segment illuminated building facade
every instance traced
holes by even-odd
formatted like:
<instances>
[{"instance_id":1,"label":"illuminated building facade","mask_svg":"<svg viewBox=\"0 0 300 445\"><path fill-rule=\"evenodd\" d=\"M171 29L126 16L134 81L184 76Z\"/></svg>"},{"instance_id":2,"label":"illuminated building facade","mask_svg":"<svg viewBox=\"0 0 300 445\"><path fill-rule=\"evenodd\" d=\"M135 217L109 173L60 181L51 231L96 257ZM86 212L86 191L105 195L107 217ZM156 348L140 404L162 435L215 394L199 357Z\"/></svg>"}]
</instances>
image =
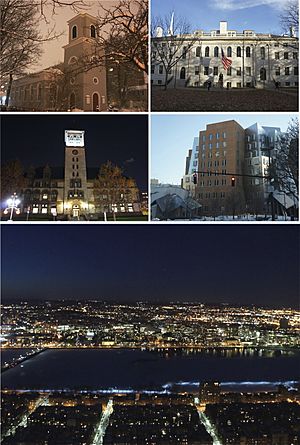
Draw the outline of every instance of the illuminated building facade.
<instances>
[{"instance_id":1,"label":"illuminated building facade","mask_svg":"<svg viewBox=\"0 0 300 445\"><path fill-rule=\"evenodd\" d=\"M97 180L97 169L88 169L86 165L86 152L84 140L84 131L78 130L65 130L65 163L64 168L59 169L55 168L52 169L48 166L38 170L30 169L26 177L27 185L21 194L22 205L21 212L28 213L57 216L64 216L68 218L81 219L95 217L104 211L119 213L140 213L141 209L139 193L136 183L134 179L124 178L126 189L122 188L117 190L117 195L119 192L120 198L114 195L115 202L108 202L106 208L103 210L102 201L95 198L103 197L100 189L95 190L95 183Z\"/></svg>"}]
</instances>

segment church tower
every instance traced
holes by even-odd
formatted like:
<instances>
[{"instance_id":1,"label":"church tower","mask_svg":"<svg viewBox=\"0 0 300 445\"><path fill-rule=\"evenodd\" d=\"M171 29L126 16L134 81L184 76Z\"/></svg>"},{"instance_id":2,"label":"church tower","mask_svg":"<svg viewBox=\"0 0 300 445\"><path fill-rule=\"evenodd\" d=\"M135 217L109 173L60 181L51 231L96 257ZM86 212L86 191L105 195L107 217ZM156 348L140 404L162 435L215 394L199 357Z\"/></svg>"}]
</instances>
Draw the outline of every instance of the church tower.
<instances>
[{"instance_id":1,"label":"church tower","mask_svg":"<svg viewBox=\"0 0 300 445\"><path fill-rule=\"evenodd\" d=\"M82 215L88 213L88 197L87 174L84 141L84 131L72 130L65 130L65 163L64 186L64 213L74 218L78 218Z\"/></svg>"},{"instance_id":2,"label":"church tower","mask_svg":"<svg viewBox=\"0 0 300 445\"><path fill-rule=\"evenodd\" d=\"M82 57L89 59L92 58L96 51L98 55L103 54L100 49L96 49L97 25L97 19L86 13L80 13L68 22L69 30L69 43L64 48L64 64L67 72L74 70L74 77L71 72L66 81L70 84L66 88L68 99L68 106L69 110L78 109L86 111L107 111L106 73L106 68L102 66L93 68L86 72L80 72L82 69L76 69Z\"/></svg>"}]
</instances>

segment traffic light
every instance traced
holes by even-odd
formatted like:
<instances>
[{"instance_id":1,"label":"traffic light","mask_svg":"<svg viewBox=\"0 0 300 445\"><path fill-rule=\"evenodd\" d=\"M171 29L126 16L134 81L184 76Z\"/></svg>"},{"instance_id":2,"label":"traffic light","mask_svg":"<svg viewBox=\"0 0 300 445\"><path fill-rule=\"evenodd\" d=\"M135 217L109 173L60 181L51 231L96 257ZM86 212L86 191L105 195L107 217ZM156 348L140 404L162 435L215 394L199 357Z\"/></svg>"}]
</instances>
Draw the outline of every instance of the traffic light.
<instances>
[{"instance_id":1,"label":"traffic light","mask_svg":"<svg viewBox=\"0 0 300 445\"><path fill-rule=\"evenodd\" d=\"M235 185L235 177L232 177L231 180L231 186L234 187Z\"/></svg>"},{"instance_id":2,"label":"traffic light","mask_svg":"<svg viewBox=\"0 0 300 445\"><path fill-rule=\"evenodd\" d=\"M195 172L193 175L193 183L196 184L197 184L197 175Z\"/></svg>"}]
</instances>

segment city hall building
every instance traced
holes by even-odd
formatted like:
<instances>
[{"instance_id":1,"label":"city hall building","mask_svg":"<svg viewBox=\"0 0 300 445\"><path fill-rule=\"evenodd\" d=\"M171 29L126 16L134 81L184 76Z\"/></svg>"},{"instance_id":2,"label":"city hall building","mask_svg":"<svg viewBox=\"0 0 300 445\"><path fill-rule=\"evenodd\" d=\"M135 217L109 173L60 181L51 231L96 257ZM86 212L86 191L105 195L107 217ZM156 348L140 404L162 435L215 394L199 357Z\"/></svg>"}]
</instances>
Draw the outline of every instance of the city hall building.
<instances>
[{"instance_id":1,"label":"city hall building","mask_svg":"<svg viewBox=\"0 0 300 445\"><path fill-rule=\"evenodd\" d=\"M164 85L166 70L162 61L174 56L178 58L178 62L169 70L168 79L168 87L197 87L206 86L208 81L213 85L220 85L220 80L224 88L235 88L252 87L256 88L281 87L298 87L298 41L292 28L289 36L257 33L252 30L237 31L228 29L227 21L221 21L219 29L206 32L201 30L183 36L170 34L166 36L162 36L162 28L157 28L156 36L152 40L151 65L151 84L156 85ZM231 63L226 70L223 65L222 58L223 54Z\"/></svg>"},{"instance_id":2,"label":"city hall building","mask_svg":"<svg viewBox=\"0 0 300 445\"><path fill-rule=\"evenodd\" d=\"M116 189L112 195L109 188L118 186L111 184L107 184L106 188L97 186L97 177L99 170L95 168L89 169L86 165L86 151L84 143L84 131L78 130L65 130L65 164L63 168L51 168L47 166L38 170L31 169L27 172L26 179L27 184L20 194L21 212L30 214L41 215L63 216L69 219L96 219L105 212L110 213L141 213L141 208L139 192L135 180L124 177L123 186Z\"/></svg>"}]
</instances>

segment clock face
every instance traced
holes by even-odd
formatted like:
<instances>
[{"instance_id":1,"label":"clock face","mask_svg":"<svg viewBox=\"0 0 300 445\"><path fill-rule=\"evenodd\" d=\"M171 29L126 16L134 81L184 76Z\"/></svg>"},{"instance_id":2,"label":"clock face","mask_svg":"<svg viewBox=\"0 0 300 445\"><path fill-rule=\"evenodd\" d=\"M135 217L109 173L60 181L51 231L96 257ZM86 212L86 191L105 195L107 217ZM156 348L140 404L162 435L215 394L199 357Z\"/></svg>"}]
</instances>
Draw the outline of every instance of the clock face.
<instances>
[{"instance_id":1,"label":"clock face","mask_svg":"<svg viewBox=\"0 0 300 445\"><path fill-rule=\"evenodd\" d=\"M72 150L72 154L74 155L78 155L78 150Z\"/></svg>"},{"instance_id":2,"label":"clock face","mask_svg":"<svg viewBox=\"0 0 300 445\"><path fill-rule=\"evenodd\" d=\"M84 145L84 131L78 131L66 130L65 133L65 142L67 146L72 147L83 147Z\"/></svg>"}]
</instances>

